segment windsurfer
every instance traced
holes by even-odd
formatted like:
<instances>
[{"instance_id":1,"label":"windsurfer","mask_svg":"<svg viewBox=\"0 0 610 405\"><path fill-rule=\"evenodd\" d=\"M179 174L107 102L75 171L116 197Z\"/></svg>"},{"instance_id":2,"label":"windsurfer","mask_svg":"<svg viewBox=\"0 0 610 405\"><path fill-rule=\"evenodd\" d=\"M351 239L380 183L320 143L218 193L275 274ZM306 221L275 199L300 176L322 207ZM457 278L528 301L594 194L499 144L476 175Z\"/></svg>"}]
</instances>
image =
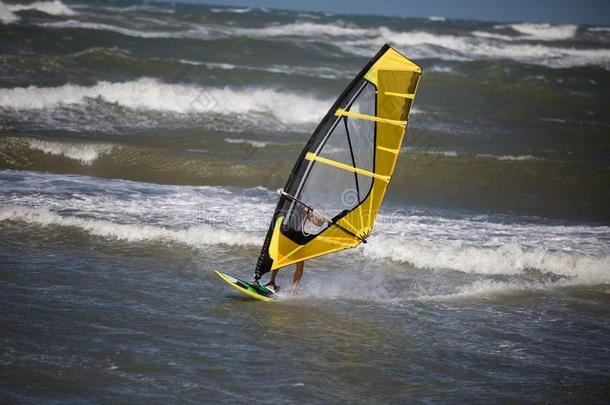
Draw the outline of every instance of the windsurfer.
<instances>
[{"instance_id":1,"label":"windsurfer","mask_svg":"<svg viewBox=\"0 0 610 405\"><path fill-rule=\"evenodd\" d=\"M291 295L296 295L297 287L301 279L303 273L304 265L304 261L299 261L296 265L295 271L293 277L293 283L290 289ZM327 221L323 216L317 213L311 209L305 209L306 213L305 216L305 220L317 226L323 226ZM264 286L266 287L274 292L278 292L280 287L276 285L275 280L279 269L272 270L271 281Z\"/></svg>"}]
</instances>

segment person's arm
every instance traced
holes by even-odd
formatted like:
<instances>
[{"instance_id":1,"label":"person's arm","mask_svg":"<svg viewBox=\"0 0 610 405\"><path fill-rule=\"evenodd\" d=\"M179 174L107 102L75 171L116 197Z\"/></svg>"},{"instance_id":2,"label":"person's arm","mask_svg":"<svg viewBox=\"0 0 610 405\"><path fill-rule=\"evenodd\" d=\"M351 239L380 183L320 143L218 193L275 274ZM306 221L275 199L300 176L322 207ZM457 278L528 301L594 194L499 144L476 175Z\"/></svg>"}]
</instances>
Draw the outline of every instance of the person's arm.
<instances>
[{"instance_id":1,"label":"person's arm","mask_svg":"<svg viewBox=\"0 0 610 405\"><path fill-rule=\"evenodd\" d=\"M325 224L327 222L325 218L321 215L312 210L308 210L307 213L307 220L317 226L321 226Z\"/></svg>"}]
</instances>

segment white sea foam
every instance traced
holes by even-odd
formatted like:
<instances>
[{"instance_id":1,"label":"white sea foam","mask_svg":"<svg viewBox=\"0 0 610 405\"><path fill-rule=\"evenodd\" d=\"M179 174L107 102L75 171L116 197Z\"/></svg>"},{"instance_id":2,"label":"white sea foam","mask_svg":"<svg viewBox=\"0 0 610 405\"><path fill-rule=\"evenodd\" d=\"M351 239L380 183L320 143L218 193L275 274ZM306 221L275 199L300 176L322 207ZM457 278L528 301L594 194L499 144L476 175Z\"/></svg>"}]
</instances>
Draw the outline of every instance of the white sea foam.
<instances>
[{"instance_id":1,"label":"white sea foam","mask_svg":"<svg viewBox=\"0 0 610 405\"><path fill-rule=\"evenodd\" d=\"M275 196L272 191L260 188L235 190L221 187L200 187L166 186L126 181L26 172L0 172L0 207L0 220L16 220L42 226L74 226L93 235L128 241L171 241L199 247L211 244L252 245L260 244L272 213ZM383 211L379 214L374 234L367 244L347 254L366 257L373 261L390 261L410 264L421 269L457 271L480 277L498 276L521 277L534 269L539 271L543 282L557 283L556 276L565 277L559 281L573 285L593 285L610 283L610 226L564 225L533 223L492 222L486 217L446 217L430 214ZM553 273L547 280L546 273Z\"/></svg>"},{"instance_id":2,"label":"white sea foam","mask_svg":"<svg viewBox=\"0 0 610 405\"><path fill-rule=\"evenodd\" d=\"M492 39L507 41L513 41L521 39L520 37L511 36L483 31L474 31L470 34L476 37Z\"/></svg>"},{"instance_id":3,"label":"white sea foam","mask_svg":"<svg viewBox=\"0 0 610 405\"><path fill-rule=\"evenodd\" d=\"M446 21L446 18L442 16L431 16L427 18L431 21L439 22L442 22Z\"/></svg>"},{"instance_id":4,"label":"white sea foam","mask_svg":"<svg viewBox=\"0 0 610 405\"><path fill-rule=\"evenodd\" d=\"M232 70L237 69L252 70L291 75L298 75L309 76L319 78L328 78L351 77L354 73L350 71L342 71L335 68L326 67L322 66L314 68L294 65L275 65L261 66L239 65L226 63L204 62L181 59L179 62L184 64L201 66L205 66L212 69Z\"/></svg>"},{"instance_id":5,"label":"white sea foam","mask_svg":"<svg viewBox=\"0 0 610 405\"><path fill-rule=\"evenodd\" d=\"M531 155L503 155L481 154L477 154L459 153L456 151L450 150L446 151L438 150L419 150L413 147L405 147L401 150L407 153L411 152L427 154L434 155L438 155L448 157L469 156L473 156L479 158L495 159L503 161L522 161L545 160L545 159Z\"/></svg>"},{"instance_id":6,"label":"white sea foam","mask_svg":"<svg viewBox=\"0 0 610 405\"><path fill-rule=\"evenodd\" d=\"M592 32L610 32L610 27L591 27L587 29Z\"/></svg>"},{"instance_id":7,"label":"white sea foam","mask_svg":"<svg viewBox=\"0 0 610 405\"><path fill-rule=\"evenodd\" d=\"M497 247L483 247L469 246L460 241L438 243L430 242L423 242L412 240L407 242L401 238L385 236L373 236L363 250L365 256L378 260L388 260L407 263L419 268L434 269L448 269L468 273L491 275L498 274L518 274L529 269L534 269L572 278L583 284L589 284L610 283L610 255L597 256L554 251L538 248L527 248L514 244L507 244Z\"/></svg>"},{"instance_id":8,"label":"white sea foam","mask_svg":"<svg viewBox=\"0 0 610 405\"><path fill-rule=\"evenodd\" d=\"M495 159L503 161L541 161L545 160L545 159L531 155L502 155L482 154L477 154L474 156L481 158Z\"/></svg>"},{"instance_id":9,"label":"white sea foam","mask_svg":"<svg viewBox=\"0 0 610 405\"><path fill-rule=\"evenodd\" d=\"M119 224L109 221L69 216L63 216L44 208L34 208L19 206L5 206L0 208L0 221L15 220L42 226L53 226L74 227L95 236L131 242L148 242L153 241L175 242L197 247L220 244L234 246L260 245L261 240L259 235L236 231L236 232L213 228L205 224L194 227L182 229L172 228L156 225L126 224Z\"/></svg>"},{"instance_id":10,"label":"white sea foam","mask_svg":"<svg viewBox=\"0 0 610 405\"><path fill-rule=\"evenodd\" d=\"M497 157L497 159L502 160L516 161L537 160L545 160L531 155L504 155L502 156Z\"/></svg>"},{"instance_id":11,"label":"white sea foam","mask_svg":"<svg viewBox=\"0 0 610 405\"><path fill-rule=\"evenodd\" d=\"M401 147L401 152L408 153L416 153L432 155L436 155L450 157L454 157L458 156L458 152L450 150L446 151L436 150L432 150L418 149L415 147L410 146L406 146L402 148Z\"/></svg>"},{"instance_id":12,"label":"white sea foam","mask_svg":"<svg viewBox=\"0 0 610 405\"><path fill-rule=\"evenodd\" d=\"M75 11L63 3L59 0L55 0L51 1L39 1L27 4L12 4L8 5L11 11L36 10L48 14L58 16L72 16L77 14Z\"/></svg>"},{"instance_id":13,"label":"white sea foam","mask_svg":"<svg viewBox=\"0 0 610 405\"><path fill-rule=\"evenodd\" d=\"M191 227L203 224L213 226L221 230L246 229L262 237L268 225L268 218L272 213L275 193L261 189L252 190L245 189L237 193L228 188L208 186L198 187L160 185L122 180L97 178L75 175L60 175L31 172L0 172L0 205L15 205L32 208L46 208L55 213L68 212L72 215L121 224L143 224L171 228L187 226Z\"/></svg>"},{"instance_id":14,"label":"white sea foam","mask_svg":"<svg viewBox=\"0 0 610 405\"><path fill-rule=\"evenodd\" d=\"M55 22L42 23L41 26L49 28L60 29L84 29L106 31L115 32L127 36L142 38L207 38L209 35L209 31L204 27L200 27L185 31L149 31L137 30L104 23L84 22L72 19L71 20Z\"/></svg>"},{"instance_id":15,"label":"white sea foam","mask_svg":"<svg viewBox=\"0 0 610 405\"><path fill-rule=\"evenodd\" d=\"M495 32L475 31L469 35L447 35L418 31L395 31L383 26L370 28L339 20L329 23L302 21L286 24L274 24L259 28L247 28L223 25L208 24L204 26L200 24L194 24L182 30L174 31L142 31L115 25L70 20L46 23L42 25L51 28L80 28L111 31L135 37L154 38L193 38L203 40L243 36L259 38L296 37L300 40L317 40L325 38L348 52L359 55L368 56L386 42L393 44L414 58L435 58L460 61L487 59L508 59L523 63L542 65L556 68L589 65L610 66L610 50L601 48L592 49L552 46L539 42L546 42L572 38L576 33L577 27L572 25L524 24L498 25L497 29L512 29L517 35L513 36Z\"/></svg>"},{"instance_id":16,"label":"white sea foam","mask_svg":"<svg viewBox=\"0 0 610 405\"><path fill-rule=\"evenodd\" d=\"M91 164L102 155L108 153L114 148L112 145L102 144L71 144L59 142L38 140L39 139L29 139L28 143L31 149L39 150L45 153L53 155L67 157L65 158L76 160L84 164L89 165Z\"/></svg>"},{"instance_id":17,"label":"white sea foam","mask_svg":"<svg viewBox=\"0 0 610 405\"><path fill-rule=\"evenodd\" d=\"M370 54L371 50L377 48L386 41L406 51L409 56L416 58L437 58L447 60L507 59L513 60L523 63L543 65L556 68L561 67L581 66L590 64L606 66L610 66L610 50L604 49L589 49L567 48L527 43L496 43L485 38L469 36L438 35L426 32L415 31L409 32L394 32L382 26L379 30L379 36L349 41L344 41L341 45L346 50L359 55Z\"/></svg>"},{"instance_id":18,"label":"white sea foam","mask_svg":"<svg viewBox=\"0 0 610 405\"><path fill-rule=\"evenodd\" d=\"M250 145L254 147L260 148L264 147L268 145L268 142L264 142L260 141L245 139L225 138L224 141L228 143L235 144L246 144Z\"/></svg>"},{"instance_id":19,"label":"white sea foam","mask_svg":"<svg viewBox=\"0 0 610 405\"><path fill-rule=\"evenodd\" d=\"M248 13L254 10L252 9L254 8L212 8L211 7L210 12L217 13L235 13L239 14Z\"/></svg>"},{"instance_id":20,"label":"white sea foam","mask_svg":"<svg viewBox=\"0 0 610 405\"><path fill-rule=\"evenodd\" d=\"M378 31L374 29L361 28L351 24L346 24L340 21L338 21L332 24L328 24L308 22L299 22L281 25L272 25L262 28L236 28L233 32L234 34L261 37L290 36L317 37L322 36L340 37L338 36L350 36L373 35Z\"/></svg>"},{"instance_id":21,"label":"white sea foam","mask_svg":"<svg viewBox=\"0 0 610 405\"><path fill-rule=\"evenodd\" d=\"M501 25L496 26L496 28L501 28L510 27L515 31L526 36L528 38L543 41L549 41L564 40L572 38L576 35L577 29L577 25L553 25L546 23L517 23L519 24Z\"/></svg>"},{"instance_id":22,"label":"white sea foam","mask_svg":"<svg viewBox=\"0 0 610 405\"><path fill-rule=\"evenodd\" d=\"M407 153L414 153L412 152L427 154L433 155L437 155L449 157L455 157L459 154L455 151L447 151L425 150L418 150L414 148L410 147L405 147L401 150Z\"/></svg>"},{"instance_id":23,"label":"white sea foam","mask_svg":"<svg viewBox=\"0 0 610 405\"><path fill-rule=\"evenodd\" d=\"M534 41L551 41L566 40L575 37L578 27L575 25L555 25L547 24L519 23L521 24L497 25L493 28L503 30L508 28L520 35L508 35L484 31L473 31L471 34L477 37L493 39L505 41L521 41L525 40Z\"/></svg>"},{"instance_id":24,"label":"white sea foam","mask_svg":"<svg viewBox=\"0 0 610 405\"><path fill-rule=\"evenodd\" d=\"M451 74L455 75L456 74L455 70L448 66L440 65L434 65L425 70L428 72L434 72Z\"/></svg>"},{"instance_id":25,"label":"white sea foam","mask_svg":"<svg viewBox=\"0 0 610 405\"><path fill-rule=\"evenodd\" d=\"M16 22L20 19L19 18L11 9L8 5L0 1L0 22L4 24L8 24Z\"/></svg>"},{"instance_id":26,"label":"white sea foam","mask_svg":"<svg viewBox=\"0 0 610 405\"><path fill-rule=\"evenodd\" d=\"M446 292L438 294L425 294L418 297L418 300L429 301L442 301L471 298L510 296L517 294L541 291L547 291L559 287L574 284L573 281L536 282L516 281L511 282L490 280L491 279L482 279L466 285L458 286L454 292Z\"/></svg>"},{"instance_id":27,"label":"white sea foam","mask_svg":"<svg viewBox=\"0 0 610 405\"><path fill-rule=\"evenodd\" d=\"M65 105L84 104L97 99L132 109L163 111L178 113L216 113L225 115L246 114L261 114L283 123L294 124L316 122L324 115L331 102L307 95L276 91L271 89L249 88L239 89L202 87L163 83L153 79L145 78L134 81L122 82L100 82L92 86L81 86L68 84L57 87L36 87L0 89L0 107L18 110L30 110L54 108Z\"/></svg>"}]
</instances>

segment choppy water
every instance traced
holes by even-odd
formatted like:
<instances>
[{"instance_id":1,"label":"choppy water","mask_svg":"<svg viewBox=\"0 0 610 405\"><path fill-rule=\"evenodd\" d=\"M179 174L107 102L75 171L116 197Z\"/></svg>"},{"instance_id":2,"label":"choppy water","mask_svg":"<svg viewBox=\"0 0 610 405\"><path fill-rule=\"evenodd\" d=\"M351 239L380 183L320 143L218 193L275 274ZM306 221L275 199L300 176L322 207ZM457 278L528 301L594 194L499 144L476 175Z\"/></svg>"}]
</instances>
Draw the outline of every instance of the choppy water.
<instances>
[{"instance_id":1,"label":"choppy water","mask_svg":"<svg viewBox=\"0 0 610 405\"><path fill-rule=\"evenodd\" d=\"M95 2L63 3L58 0L28 4L0 3L0 372L0 399L7 402L82 401L314 401L570 401L604 402L610 392L610 157L610 30L606 27L351 16L201 6ZM248 301L227 290L212 273L215 268L249 279L276 200L275 189L281 187L305 140L340 91L384 42L389 42L424 67L424 74L404 147L373 237L366 246L308 262L300 296L272 306ZM289 285L291 271L280 274L282 285Z\"/></svg>"}]
</instances>

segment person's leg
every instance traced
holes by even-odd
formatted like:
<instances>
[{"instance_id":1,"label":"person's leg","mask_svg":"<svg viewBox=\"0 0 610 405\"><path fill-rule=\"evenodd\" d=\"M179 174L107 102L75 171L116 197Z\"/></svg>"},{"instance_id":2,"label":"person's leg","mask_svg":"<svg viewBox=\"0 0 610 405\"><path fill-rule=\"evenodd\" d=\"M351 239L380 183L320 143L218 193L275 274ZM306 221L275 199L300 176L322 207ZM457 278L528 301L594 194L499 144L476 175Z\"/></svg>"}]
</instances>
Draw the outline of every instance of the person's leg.
<instances>
[{"instance_id":1,"label":"person's leg","mask_svg":"<svg viewBox=\"0 0 610 405\"><path fill-rule=\"evenodd\" d=\"M277 290L277 287L275 283L276 277L279 270L280 269L277 269L272 271L271 278L270 282L265 285L267 287L273 290L273 291Z\"/></svg>"},{"instance_id":2,"label":"person's leg","mask_svg":"<svg viewBox=\"0 0 610 405\"><path fill-rule=\"evenodd\" d=\"M293 278L293 284L291 288L292 295L293 294L295 294L298 285L302 276L304 267L304 262L302 261L297 263L296 262L296 267L295 272Z\"/></svg>"}]
</instances>

